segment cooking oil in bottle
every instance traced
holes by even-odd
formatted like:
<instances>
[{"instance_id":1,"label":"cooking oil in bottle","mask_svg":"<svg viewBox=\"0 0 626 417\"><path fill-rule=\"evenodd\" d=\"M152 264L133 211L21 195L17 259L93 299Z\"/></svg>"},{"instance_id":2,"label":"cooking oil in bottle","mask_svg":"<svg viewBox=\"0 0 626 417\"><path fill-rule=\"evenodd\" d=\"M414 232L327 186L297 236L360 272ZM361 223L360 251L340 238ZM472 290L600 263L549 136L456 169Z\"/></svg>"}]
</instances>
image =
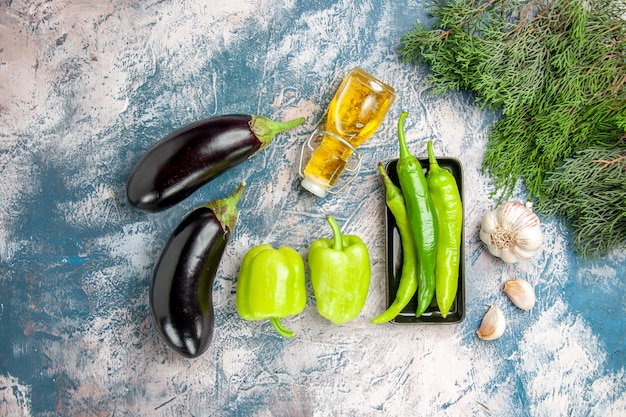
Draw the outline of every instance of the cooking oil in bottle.
<instances>
[{"instance_id":1,"label":"cooking oil in bottle","mask_svg":"<svg viewBox=\"0 0 626 417\"><path fill-rule=\"evenodd\" d=\"M321 138L320 144L314 151L303 172L302 186L317 196L324 197L330 188L334 186L342 173L346 168L347 163L354 150L372 136L382 122L388 110L395 99L395 90L391 87L359 68L354 68L347 73L328 107L325 124L317 133Z\"/></svg>"}]
</instances>

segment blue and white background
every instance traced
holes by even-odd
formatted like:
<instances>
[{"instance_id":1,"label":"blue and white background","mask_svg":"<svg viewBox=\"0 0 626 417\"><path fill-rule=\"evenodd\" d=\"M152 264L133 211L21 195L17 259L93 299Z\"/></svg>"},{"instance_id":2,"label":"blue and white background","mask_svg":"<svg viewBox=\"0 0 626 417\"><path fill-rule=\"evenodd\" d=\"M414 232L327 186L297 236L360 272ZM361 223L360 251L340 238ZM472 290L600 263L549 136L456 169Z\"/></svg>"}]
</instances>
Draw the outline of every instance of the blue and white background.
<instances>
[{"instance_id":1,"label":"blue and white background","mask_svg":"<svg viewBox=\"0 0 626 417\"><path fill-rule=\"evenodd\" d=\"M401 63L397 51L401 35L417 21L427 22L426 0L218 0L144 1L0 0L0 416L621 416L626 415L626 253L618 252L601 261L582 261L568 249L567 229L552 219L542 219L545 243L539 255L527 262L509 266L490 256L478 238L480 218L495 205L490 181L480 170L489 127L497 115L480 110L471 95L461 91L444 97L431 94L425 80L428 69ZM424 157L426 140L433 138L438 155L459 158L464 165L467 317L461 324L446 326L370 325L369 320L385 308L385 258L384 193L375 163L397 158L396 119L402 110L408 110L407 133L413 153ZM309 282L309 301L303 314L283 321L298 334L294 340L281 339L267 322L244 322L235 309L236 277L241 259L251 246L263 243L294 246L304 257L313 238L331 235L324 217L327 212L337 217L346 233L361 235L371 251L373 276L367 303L358 319L338 327L318 316ZM239 221L214 285L216 324L213 342L204 356L190 361L172 352L160 341L149 316L148 291L152 268L165 241L187 211L204 202L228 195L242 179L249 185L241 200ZM202 118L228 113L257 113L276 119L307 118L304 125L277 137L271 147L207 185L177 207L156 215L131 209L125 199L125 183L132 166L151 145L175 128ZM320 199L300 188L297 170L300 148L328 104L344 72L357 65L395 87L399 95L381 129L362 148L365 167L344 194ZM535 285L539 302L530 313L516 309L501 291L504 280L521 277ZM481 341L475 333L489 304L501 306L509 324L504 336L494 342ZM524 189L518 188L515 198L524 201Z\"/></svg>"}]
</instances>

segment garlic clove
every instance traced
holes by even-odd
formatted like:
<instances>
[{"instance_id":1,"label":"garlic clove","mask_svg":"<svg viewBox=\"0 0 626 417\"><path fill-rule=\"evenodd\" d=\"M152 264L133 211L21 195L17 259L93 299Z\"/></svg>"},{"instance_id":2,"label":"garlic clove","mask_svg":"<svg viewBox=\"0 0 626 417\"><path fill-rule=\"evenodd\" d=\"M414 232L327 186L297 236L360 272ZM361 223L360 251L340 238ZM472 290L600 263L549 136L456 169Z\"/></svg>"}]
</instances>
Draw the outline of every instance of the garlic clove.
<instances>
[{"instance_id":1,"label":"garlic clove","mask_svg":"<svg viewBox=\"0 0 626 417\"><path fill-rule=\"evenodd\" d=\"M481 340L495 340L502 336L506 327L506 320L501 310L496 305L491 305L484 317L479 328L476 333Z\"/></svg>"},{"instance_id":2,"label":"garlic clove","mask_svg":"<svg viewBox=\"0 0 626 417\"><path fill-rule=\"evenodd\" d=\"M532 309L536 302L536 297L533 286L528 281L521 279L513 279L505 282L503 290L514 305L523 310L528 311Z\"/></svg>"},{"instance_id":3,"label":"garlic clove","mask_svg":"<svg viewBox=\"0 0 626 417\"><path fill-rule=\"evenodd\" d=\"M528 250L523 248L519 246L517 246L512 250L513 254L513 257L518 259L519 260L526 260L531 258L535 255L536 251L532 250Z\"/></svg>"},{"instance_id":4,"label":"garlic clove","mask_svg":"<svg viewBox=\"0 0 626 417\"><path fill-rule=\"evenodd\" d=\"M487 238L489 237L489 233L493 230L498 226L498 222L496 212L494 211L489 211L483 218L481 224L481 233L484 231L490 232L485 234L486 239Z\"/></svg>"},{"instance_id":5,"label":"garlic clove","mask_svg":"<svg viewBox=\"0 0 626 417\"><path fill-rule=\"evenodd\" d=\"M525 215L529 212L522 203L515 201L509 201L500 206L499 209L500 224L506 229L511 230L516 230L524 224L528 222Z\"/></svg>"},{"instance_id":6,"label":"garlic clove","mask_svg":"<svg viewBox=\"0 0 626 417\"><path fill-rule=\"evenodd\" d=\"M497 256L507 263L514 263L519 261L520 257L517 252L516 248L508 249L510 248L504 248L499 251Z\"/></svg>"},{"instance_id":7,"label":"garlic clove","mask_svg":"<svg viewBox=\"0 0 626 417\"><path fill-rule=\"evenodd\" d=\"M543 242L543 235L539 226L532 226L534 227L523 228L519 229L517 235L517 245L529 251L537 251L541 246Z\"/></svg>"}]
</instances>

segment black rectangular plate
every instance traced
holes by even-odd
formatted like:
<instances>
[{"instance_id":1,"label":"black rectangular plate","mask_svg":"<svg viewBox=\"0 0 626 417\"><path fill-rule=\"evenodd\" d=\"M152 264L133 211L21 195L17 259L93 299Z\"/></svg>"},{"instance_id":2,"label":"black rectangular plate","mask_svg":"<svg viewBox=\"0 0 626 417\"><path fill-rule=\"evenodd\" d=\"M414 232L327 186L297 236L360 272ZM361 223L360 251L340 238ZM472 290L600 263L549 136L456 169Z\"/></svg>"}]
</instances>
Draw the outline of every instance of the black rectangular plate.
<instances>
[{"instance_id":1,"label":"black rectangular plate","mask_svg":"<svg viewBox=\"0 0 626 417\"><path fill-rule=\"evenodd\" d=\"M465 316L465 283L464 250L465 234L463 229L461 240L461 247L459 271L459 280L457 294L448 314L444 319L439 311L435 301L420 317L414 317L417 306L417 294L409 303L391 322L398 324L453 324L461 322ZM389 208L386 208L386 227L387 233L386 237L387 281L387 303L388 307L394 301L402 271L402 246L399 232L396 225L395 219ZM451 172L456 180L462 200L463 202L463 179L461 163L457 159L449 158L438 158L438 162L441 167ZM396 168L398 160L390 160L385 166L387 172L392 181L396 186L400 187ZM419 158L419 162L426 173L428 165L428 159Z\"/></svg>"}]
</instances>

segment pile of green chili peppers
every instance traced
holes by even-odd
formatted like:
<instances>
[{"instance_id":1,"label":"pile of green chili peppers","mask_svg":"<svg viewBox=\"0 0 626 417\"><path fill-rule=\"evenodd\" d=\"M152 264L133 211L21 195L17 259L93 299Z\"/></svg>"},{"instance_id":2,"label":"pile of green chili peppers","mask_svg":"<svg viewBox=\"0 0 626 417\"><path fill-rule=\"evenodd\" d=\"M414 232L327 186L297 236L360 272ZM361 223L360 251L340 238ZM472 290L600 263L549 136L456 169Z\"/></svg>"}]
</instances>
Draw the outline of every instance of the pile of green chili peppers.
<instances>
[{"instance_id":1,"label":"pile of green chili peppers","mask_svg":"<svg viewBox=\"0 0 626 417\"><path fill-rule=\"evenodd\" d=\"M379 170L383 178L386 192L386 202L395 219L402 243L403 256L402 273L394 301L384 313L372 319L372 323L383 323L391 320L402 311L417 293L417 308L415 314L418 318L431 306L434 298L441 315L445 318L448 314L456 296L458 286L463 215L462 204L457 183L451 172L439 166L434 154L432 141L428 142L429 167L425 176L420 161L409 152L404 131L404 121L408 114L403 111L398 122L398 132L400 155L396 166L400 187L396 187L390 179L380 163Z\"/></svg>"}]
</instances>

